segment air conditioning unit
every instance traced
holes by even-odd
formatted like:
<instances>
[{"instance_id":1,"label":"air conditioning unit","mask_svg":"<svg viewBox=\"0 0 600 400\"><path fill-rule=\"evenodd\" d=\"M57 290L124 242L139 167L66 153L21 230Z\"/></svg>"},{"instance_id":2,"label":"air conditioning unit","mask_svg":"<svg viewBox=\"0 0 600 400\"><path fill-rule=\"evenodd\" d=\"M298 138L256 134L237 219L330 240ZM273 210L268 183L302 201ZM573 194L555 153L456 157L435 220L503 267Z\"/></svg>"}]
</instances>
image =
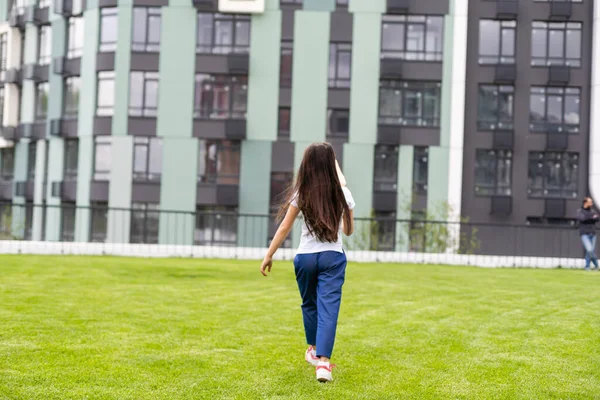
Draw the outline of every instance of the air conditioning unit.
<instances>
[{"instance_id":1,"label":"air conditioning unit","mask_svg":"<svg viewBox=\"0 0 600 400\"><path fill-rule=\"evenodd\" d=\"M265 0L219 0L219 11L225 13L263 13L265 9Z\"/></svg>"}]
</instances>

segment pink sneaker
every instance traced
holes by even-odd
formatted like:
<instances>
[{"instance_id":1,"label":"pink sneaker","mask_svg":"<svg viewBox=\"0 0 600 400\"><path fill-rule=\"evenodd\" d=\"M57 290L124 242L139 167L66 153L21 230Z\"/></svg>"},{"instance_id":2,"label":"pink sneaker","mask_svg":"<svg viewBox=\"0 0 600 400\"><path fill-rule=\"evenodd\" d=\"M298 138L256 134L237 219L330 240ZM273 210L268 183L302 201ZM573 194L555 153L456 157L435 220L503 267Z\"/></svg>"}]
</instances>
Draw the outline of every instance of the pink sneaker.
<instances>
[{"instance_id":1,"label":"pink sneaker","mask_svg":"<svg viewBox=\"0 0 600 400\"><path fill-rule=\"evenodd\" d=\"M314 366L318 366L319 359L316 355L316 351L314 347L313 346L309 346L305 354L305 360L310 364Z\"/></svg>"},{"instance_id":2,"label":"pink sneaker","mask_svg":"<svg viewBox=\"0 0 600 400\"><path fill-rule=\"evenodd\" d=\"M316 376L318 381L323 383L327 382L331 382L333 380L332 373L332 369L336 366L333 364L328 363L330 362L323 362L319 361L317 366L316 369Z\"/></svg>"}]
</instances>

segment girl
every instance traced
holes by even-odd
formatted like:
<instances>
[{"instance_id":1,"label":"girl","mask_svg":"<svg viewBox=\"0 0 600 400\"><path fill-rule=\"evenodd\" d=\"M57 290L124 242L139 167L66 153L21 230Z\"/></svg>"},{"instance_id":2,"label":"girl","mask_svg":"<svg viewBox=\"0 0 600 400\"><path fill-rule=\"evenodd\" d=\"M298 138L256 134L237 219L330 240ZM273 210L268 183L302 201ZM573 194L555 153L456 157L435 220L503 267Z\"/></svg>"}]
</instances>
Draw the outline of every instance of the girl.
<instances>
[{"instance_id":1,"label":"girl","mask_svg":"<svg viewBox=\"0 0 600 400\"><path fill-rule=\"evenodd\" d=\"M317 143L311 145L306 149L300 166L295 184L282 207L280 217L285 216L275 235L261 266L261 272L265 277L272 267L272 257L290 232L297 217L301 211L304 219L300 244L294 260L295 273L302 300L302 310L306 339L309 346L305 354L305 360L316 367L316 377L321 382L327 382L332 380L330 359L333 348L347 261L342 244L342 232L349 236L353 233L353 209L355 205L351 192L345 186L345 181L335 157L333 148L327 143Z\"/></svg>"},{"instance_id":2,"label":"girl","mask_svg":"<svg viewBox=\"0 0 600 400\"><path fill-rule=\"evenodd\" d=\"M579 225L580 235L585 252L585 270L590 270L590 262L592 262L596 270L598 269L598 261L595 254L596 240L596 225L599 220L599 215L593 208L594 203L591 197L585 197L583 201L582 208L578 210L577 217L579 221Z\"/></svg>"}]
</instances>

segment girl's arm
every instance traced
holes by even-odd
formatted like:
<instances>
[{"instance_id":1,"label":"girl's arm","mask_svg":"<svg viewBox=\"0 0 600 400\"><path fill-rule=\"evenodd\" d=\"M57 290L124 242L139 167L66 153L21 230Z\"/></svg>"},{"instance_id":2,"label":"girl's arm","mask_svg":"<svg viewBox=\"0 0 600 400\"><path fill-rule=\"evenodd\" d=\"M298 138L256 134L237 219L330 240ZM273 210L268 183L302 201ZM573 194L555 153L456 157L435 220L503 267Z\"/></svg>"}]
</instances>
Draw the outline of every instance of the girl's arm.
<instances>
[{"instance_id":1,"label":"girl's arm","mask_svg":"<svg viewBox=\"0 0 600 400\"><path fill-rule=\"evenodd\" d=\"M344 219L342 219L342 223L343 231L346 236L350 236L353 234L354 228L354 221L353 210L350 210L350 217L351 223L349 227L346 227L344 223L343 224Z\"/></svg>"},{"instance_id":2,"label":"girl's arm","mask_svg":"<svg viewBox=\"0 0 600 400\"><path fill-rule=\"evenodd\" d=\"M291 205L288 208L286 215L277 230L261 266L261 273L265 276L267 276L267 271L271 273L272 263L272 258L275 253L289 234L292 229L294 221L295 221L299 214L299 209Z\"/></svg>"}]
</instances>

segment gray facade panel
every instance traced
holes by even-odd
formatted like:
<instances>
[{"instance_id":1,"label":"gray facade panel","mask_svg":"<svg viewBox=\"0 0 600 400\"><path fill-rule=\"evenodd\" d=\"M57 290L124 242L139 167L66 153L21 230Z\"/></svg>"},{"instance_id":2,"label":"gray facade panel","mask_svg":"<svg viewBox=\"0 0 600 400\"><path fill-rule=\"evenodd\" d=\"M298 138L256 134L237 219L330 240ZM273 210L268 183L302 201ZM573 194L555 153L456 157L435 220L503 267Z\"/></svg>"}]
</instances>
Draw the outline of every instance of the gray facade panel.
<instances>
[{"instance_id":1,"label":"gray facade panel","mask_svg":"<svg viewBox=\"0 0 600 400\"><path fill-rule=\"evenodd\" d=\"M96 71L113 71L115 68L115 52L106 53L102 52L97 54L96 65Z\"/></svg>"},{"instance_id":2,"label":"gray facade panel","mask_svg":"<svg viewBox=\"0 0 600 400\"><path fill-rule=\"evenodd\" d=\"M94 122L94 135L111 135L112 133L112 117L95 117Z\"/></svg>"},{"instance_id":3,"label":"gray facade panel","mask_svg":"<svg viewBox=\"0 0 600 400\"><path fill-rule=\"evenodd\" d=\"M328 107L336 109L350 109L350 89L344 89L330 88L328 92Z\"/></svg>"},{"instance_id":4,"label":"gray facade panel","mask_svg":"<svg viewBox=\"0 0 600 400\"><path fill-rule=\"evenodd\" d=\"M129 117L128 122L128 131L130 135L137 136L156 136L156 125L157 123L156 118Z\"/></svg>"},{"instance_id":5,"label":"gray facade panel","mask_svg":"<svg viewBox=\"0 0 600 400\"><path fill-rule=\"evenodd\" d=\"M347 12L339 11L331 13L330 38L330 42L352 42L353 22L352 14Z\"/></svg>"},{"instance_id":6,"label":"gray facade panel","mask_svg":"<svg viewBox=\"0 0 600 400\"><path fill-rule=\"evenodd\" d=\"M160 203L160 184L158 183L134 182L132 185L132 202L153 203Z\"/></svg>"},{"instance_id":7,"label":"gray facade panel","mask_svg":"<svg viewBox=\"0 0 600 400\"><path fill-rule=\"evenodd\" d=\"M279 106L282 107L287 107L287 108L291 107L291 101L292 95L291 93L292 89L290 88L282 87L281 89L280 87L279 100Z\"/></svg>"},{"instance_id":8,"label":"gray facade panel","mask_svg":"<svg viewBox=\"0 0 600 400\"><path fill-rule=\"evenodd\" d=\"M293 40L294 36L294 11L289 9L285 10L282 10L282 40Z\"/></svg>"},{"instance_id":9,"label":"gray facade panel","mask_svg":"<svg viewBox=\"0 0 600 400\"><path fill-rule=\"evenodd\" d=\"M294 144L291 142L286 142L276 141L278 142L273 142L272 153L271 172L294 172Z\"/></svg>"},{"instance_id":10,"label":"gray facade panel","mask_svg":"<svg viewBox=\"0 0 600 400\"><path fill-rule=\"evenodd\" d=\"M93 202L108 202L109 196L109 181L95 181L91 182L90 189L90 200Z\"/></svg>"},{"instance_id":11,"label":"gray facade panel","mask_svg":"<svg viewBox=\"0 0 600 400\"><path fill-rule=\"evenodd\" d=\"M0 182L0 200L12 200L13 194L13 182L8 182L4 181L6 182Z\"/></svg>"},{"instance_id":12,"label":"gray facade panel","mask_svg":"<svg viewBox=\"0 0 600 400\"><path fill-rule=\"evenodd\" d=\"M131 52L131 64L130 69L133 71L148 71L152 72L155 71L159 71L159 53L145 53Z\"/></svg>"}]
</instances>

